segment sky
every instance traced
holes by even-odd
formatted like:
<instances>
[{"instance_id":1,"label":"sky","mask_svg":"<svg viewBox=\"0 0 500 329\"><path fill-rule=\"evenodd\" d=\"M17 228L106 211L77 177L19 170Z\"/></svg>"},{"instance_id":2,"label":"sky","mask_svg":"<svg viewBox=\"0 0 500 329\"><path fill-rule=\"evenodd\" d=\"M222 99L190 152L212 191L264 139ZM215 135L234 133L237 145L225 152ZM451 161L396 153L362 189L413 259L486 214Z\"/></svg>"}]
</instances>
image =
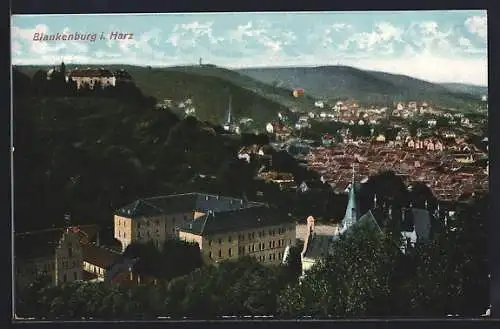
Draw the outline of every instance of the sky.
<instances>
[{"instance_id":1,"label":"sky","mask_svg":"<svg viewBox=\"0 0 500 329\"><path fill-rule=\"evenodd\" d=\"M70 64L117 64L165 66L198 64L201 57L203 62L229 68L295 66L346 65L368 70L373 70L406 75L433 82L454 82L487 86L487 24L486 11L469 11L343 12L222 13L114 15L21 15L12 17L11 30L12 64L17 65L55 65L63 61ZM81 41L35 41L35 33L48 35L63 34L96 34L98 39ZM110 40L111 32L132 34L131 38Z\"/></svg>"}]
</instances>

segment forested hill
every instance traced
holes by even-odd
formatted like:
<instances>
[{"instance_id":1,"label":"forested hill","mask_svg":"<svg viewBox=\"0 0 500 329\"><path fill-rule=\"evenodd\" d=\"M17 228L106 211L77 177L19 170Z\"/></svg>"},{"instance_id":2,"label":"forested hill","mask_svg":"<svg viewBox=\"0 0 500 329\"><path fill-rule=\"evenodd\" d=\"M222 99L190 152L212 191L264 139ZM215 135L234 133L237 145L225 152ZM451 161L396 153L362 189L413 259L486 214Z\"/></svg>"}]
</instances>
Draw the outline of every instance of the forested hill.
<instances>
[{"instance_id":1,"label":"forested hill","mask_svg":"<svg viewBox=\"0 0 500 329\"><path fill-rule=\"evenodd\" d=\"M314 101L311 97L293 98L291 89L285 89L271 86L236 72L213 66L192 66L161 68L155 68L121 65L103 66L110 70L124 69L129 72L138 88L146 95L154 97L159 101L169 99L179 103L191 97L198 118L203 121L207 120L218 124L222 123L226 115L230 95L232 99L232 106L233 114L236 120L245 117L251 117L262 129L266 123L276 118L278 112L287 110L291 108L297 108L305 110L312 108ZM31 77L39 70L47 70L51 67L31 66L17 66L19 70ZM73 65L67 65L68 71L76 67Z\"/></svg>"},{"instance_id":2,"label":"forested hill","mask_svg":"<svg viewBox=\"0 0 500 329\"><path fill-rule=\"evenodd\" d=\"M74 94L74 90L53 78L48 86L32 80L26 75L15 70L13 78L14 102L16 209L16 231L45 228L63 223L63 213L70 212L77 223L96 223L110 226L114 210L137 198L193 190L210 189L231 195L241 196L239 178L246 177L243 168L230 169L240 141L223 135L220 127L199 121L191 117L181 120L169 110L155 110L153 102L131 86L110 90L108 94L93 94L87 90ZM198 174L213 175L221 178L211 184L199 184L194 179ZM239 172L236 177L231 172Z\"/></svg>"},{"instance_id":3,"label":"forested hill","mask_svg":"<svg viewBox=\"0 0 500 329\"><path fill-rule=\"evenodd\" d=\"M408 76L392 74L381 72L363 70L346 66L322 66L316 67L246 68L237 71L265 83L279 85L283 87L303 87L307 93L316 97L323 97L330 99L354 98L360 102L383 102L425 100L441 106L462 109L471 109L476 108L482 97L476 93L472 93L465 89L458 89L413 78Z\"/></svg>"}]
</instances>

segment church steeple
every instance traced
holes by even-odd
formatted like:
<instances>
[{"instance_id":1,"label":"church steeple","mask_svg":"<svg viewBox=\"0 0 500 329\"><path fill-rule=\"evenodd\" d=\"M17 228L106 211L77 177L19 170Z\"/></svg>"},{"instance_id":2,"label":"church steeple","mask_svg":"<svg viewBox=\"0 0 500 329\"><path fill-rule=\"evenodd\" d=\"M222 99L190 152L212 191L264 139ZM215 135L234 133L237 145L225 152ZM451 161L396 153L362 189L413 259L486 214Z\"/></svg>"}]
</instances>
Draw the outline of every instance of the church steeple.
<instances>
[{"instance_id":1,"label":"church steeple","mask_svg":"<svg viewBox=\"0 0 500 329\"><path fill-rule=\"evenodd\" d=\"M348 202L344 218L341 225L342 229L341 228L342 232L346 230L355 223L359 216L359 208L356 196L355 189L355 168L353 163L352 168L352 180L348 196Z\"/></svg>"}]
</instances>

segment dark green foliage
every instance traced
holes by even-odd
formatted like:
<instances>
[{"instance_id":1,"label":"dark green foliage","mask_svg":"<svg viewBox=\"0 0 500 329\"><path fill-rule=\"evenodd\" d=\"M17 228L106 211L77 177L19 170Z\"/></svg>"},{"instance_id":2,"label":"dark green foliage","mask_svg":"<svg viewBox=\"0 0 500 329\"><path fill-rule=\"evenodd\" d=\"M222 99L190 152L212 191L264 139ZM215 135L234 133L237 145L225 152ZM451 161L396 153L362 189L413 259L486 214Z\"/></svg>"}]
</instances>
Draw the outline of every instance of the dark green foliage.
<instances>
[{"instance_id":1,"label":"dark green foliage","mask_svg":"<svg viewBox=\"0 0 500 329\"><path fill-rule=\"evenodd\" d=\"M131 258L139 258L134 268L139 274L154 277L165 280L169 280L180 276L185 275L202 266L202 261L199 247L197 244L189 243L176 239L172 239L165 242L161 250L151 243L146 244L134 243L128 246L124 252L125 256Z\"/></svg>"}]
</instances>

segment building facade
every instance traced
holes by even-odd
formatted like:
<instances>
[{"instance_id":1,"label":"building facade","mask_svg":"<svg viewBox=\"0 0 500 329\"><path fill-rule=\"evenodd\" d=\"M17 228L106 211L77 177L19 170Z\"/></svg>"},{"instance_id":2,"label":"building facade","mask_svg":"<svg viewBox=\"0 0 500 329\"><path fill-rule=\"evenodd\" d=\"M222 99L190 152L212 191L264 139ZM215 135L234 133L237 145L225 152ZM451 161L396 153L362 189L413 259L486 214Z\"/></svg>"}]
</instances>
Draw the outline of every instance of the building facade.
<instances>
[{"instance_id":1,"label":"building facade","mask_svg":"<svg viewBox=\"0 0 500 329\"><path fill-rule=\"evenodd\" d=\"M154 197L136 200L136 201L118 210L114 217L114 236L122 245L122 251L133 242L144 243L151 242L160 249L166 240L179 237L178 232L178 228L200 217L205 215L210 211L216 213L245 208L254 207L261 204L253 202L246 202L240 199L197 193L182 194Z\"/></svg>"},{"instance_id":2,"label":"building facade","mask_svg":"<svg viewBox=\"0 0 500 329\"><path fill-rule=\"evenodd\" d=\"M204 260L209 263L214 264L228 260L235 260L242 257L249 256L264 264L275 265L280 264L283 260L286 248L295 244L296 234L296 224L290 217L266 206L255 207L219 213L210 212L185 225L179 229L179 238L185 241L198 243Z\"/></svg>"},{"instance_id":3,"label":"building facade","mask_svg":"<svg viewBox=\"0 0 500 329\"><path fill-rule=\"evenodd\" d=\"M103 68L95 69L88 68L86 69L77 69L79 68L73 70L67 75L66 79L67 81L71 80L75 82L78 90L84 86L88 86L91 90L92 89L97 86L116 86L116 78L114 74L109 70Z\"/></svg>"},{"instance_id":4,"label":"building facade","mask_svg":"<svg viewBox=\"0 0 500 329\"><path fill-rule=\"evenodd\" d=\"M98 228L91 226L84 227L73 227L62 229L52 229L40 231L17 234L15 238L15 261L16 285L20 286L24 286L39 275L48 275L54 284L59 284L83 279L83 271L82 267L83 259L83 254L82 245L88 243L88 239L97 232Z\"/></svg>"},{"instance_id":5,"label":"building facade","mask_svg":"<svg viewBox=\"0 0 500 329\"><path fill-rule=\"evenodd\" d=\"M243 256L251 256L266 264L277 264L282 261L286 247L295 244L295 223L289 216L268 207L263 203L249 202L241 199L197 193L188 193L136 200L134 203L119 209L115 215L115 238L122 243L122 250L132 243L146 243L151 242L161 249L166 240L176 238L189 242L196 242L200 248L204 260L209 263L215 263L227 260L235 260Z\"/></svg>"}]
</instances>

